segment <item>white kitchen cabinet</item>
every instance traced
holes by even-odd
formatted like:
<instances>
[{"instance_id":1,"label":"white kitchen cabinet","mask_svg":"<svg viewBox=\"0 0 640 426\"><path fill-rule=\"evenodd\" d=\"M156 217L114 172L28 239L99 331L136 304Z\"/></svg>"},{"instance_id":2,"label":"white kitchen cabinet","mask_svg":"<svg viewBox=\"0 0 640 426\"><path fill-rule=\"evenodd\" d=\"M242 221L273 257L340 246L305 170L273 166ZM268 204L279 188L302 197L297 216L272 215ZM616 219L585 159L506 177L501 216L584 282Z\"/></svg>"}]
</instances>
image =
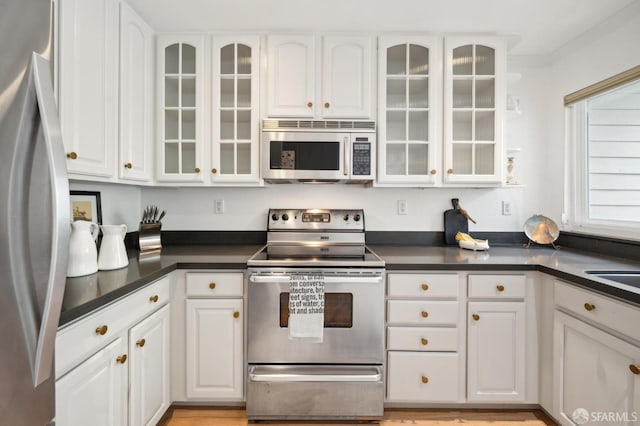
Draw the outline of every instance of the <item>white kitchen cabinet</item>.
<instances>
[{"instance_id":1,"label":"white kitchen cabinet","mask_svg":"<svg viewBox=\"0 0 640 426\"><path fill-rule=\"evenodd\" d=\"M130 375L130 389L129 426L148 425L156 425L170 405L170 366L169 362L170 352L169 344L170 316L170 307L166 305L132 328L129 333Z\"/></svg>"},{"instance_id":2,"label":"white kitchen cabinet","mask_svg":"<svg viewBox=\"0 0 640 426\"><path fill-rule=\"evenodd\" d=\"M86 175L104 178L115 178L118 131L118 0L62 0L58 2L58 38L55 62L58 67L58 105L63 139L67 156L67 168L72 177Z\"/></svg>"},{"instance_id":3,"label":"white kitchen cabinet","mask_svg":"<svg viewBox=\"0 0 640 426\"><path fill-rule=\"evenodd\" d=\"M154 33L150 26L125 2L120 2L120 46L119 55L120 72L119 85L119 158L118 171L120 179L144 182L151 181L153 174L153 91L152 76L154 72L153 63L153 43Z\"/></svg>"},{"instance_id":4,"label":"white kitchen cabinet","mask_svg":"<svg viewBox=\"0 0 640 426\"><path fill-rule=\"evenodd\" d=\"M161 181L186 182L203 182L202 170L204 159L203 139L204 125L204 48L204 36L196 35L159 35L157 39L157 96L156 101L158 106L157 117L157 167L156 178Z\"/></svg>"},{"instance_id":5,"label":"white kitchen cabinet","mask_svg":"<svg viewBox=\"0 0 640 426\"><path fill-rule=\"evenodd\" d=\"M444 155L444 183L487 184L501 184L503 171L503 121L506 99L506 49L504 39L497 37L458 37L445 37L444 61Z\"/></svg>"},{"instance_id":6,"label":"white kitchen cabinet","mask_svg":"<svg viewBox=\"0 0 640 426\"><path fill-rule=\"evenodd\" d=\"M388 368L389 372L387 377L388 401L394 400L406 402L457 402L459 395L458 379L460 374L458 353L452 352L443 352L423 353L390 351L388 357Z\"/></svg>"},{"instance_id":7,"label":"white kitchen cabinet","mask_svg":"<svg viewBox=\"0 0 640 426\"><path fill-rule=\"evenodd\" d=\"M186 394L189 399L227 400L243 400L243 317L243 299L187 299L186 304L186 384Z\"/></svg>"},{"instance_id":8,"label":"white kitchen cabinet","mask_svg":"<svg viewBox=\"0 0 640 426\"><path fill-rule=\"evenodd\" d=\"M84 426L89 425L104 426L127 425L127 395L126 388L128 372L126 341L119 337L93 355L56 382L56 424L66 426Z\"/></svg>"},{"instance_id":9,"label":"white kitchen cabinet","mask_svg":"<svg viewBox=\"0 0 640 426\"><path fill-rule=\"evenodd\" d=\"M556 395L555 400L555 417L564 425L574 425L578 415L587 413L589 424L610 424L606 418L593 416L612 414L620 416L615 424L637 425L640 411L640 348L580 320L556 310L554 317L554 374Z\"/></svg>"},{"instance_id":10,"label":"white kitchen cabinet","mask_svg":"<svg viewBox=\"0 0 640 426\"><path fill-rule=\"evenodd\" d=\"M330 118L371 118L373 64L371 55L372 47L372 38L367 36L329 36L317 37L313 35L290 34L286 35L268 35L267 40L267 117ZM322 43L321 52L315 47Z\"/></svg>"},{"instance_id":11,"label":"white kitchen cabinet","mask_svg":"<svg viewBox=\"0 0 640 426\"><path fill-rule=\"evenodd\" d=\"M525 317L525 302L518 302L489 301L487 302L468 302L468 372L467 397L468 401L521 402L525 401L525 381L526 373L525 364L526 360L525 351L526 338Z\"/></svg>"},{"instance_id":12,"label":"white kitchen cabinet","mask_svg":"<svg viewBox=\"0 0 640 426\"><path fill-rule=\"evenodd\" d=\"M378 108L379 112L378 153L379 162L378 183L386 184L432 185L438 182L442 173L441 166L441 115L442 55L440 38L427 36L384 36L379 38L378 57Z\"/></svg>"},{"instance_id":13,"label":"white kitchen cabinet","mask_svg":"<svg viewBox=\"0 0 640 426\"><path fill-rule=\"evenodd\" d=\"M255 183L259 181L259 144L260 140L259 123L260 36L214 36L212 48L213 68L213 93L211 165L211 180L216 183Z\"/></svg>"},{"instance_id":14,"label":"white kitchen cabinet","mask_svg":"<svg viewBox=\"0 0 640 426\"><path fill-rule=\"evenodd\" d=\"M169 406L169 343L168 326L169 278L163 278L110 305L91 314L65 327L58 332L56 340L56 424L67 425L128 425L155 424ZM137 344L141 339L147 339L143 347Z\"/></svg>"}]
</instances>

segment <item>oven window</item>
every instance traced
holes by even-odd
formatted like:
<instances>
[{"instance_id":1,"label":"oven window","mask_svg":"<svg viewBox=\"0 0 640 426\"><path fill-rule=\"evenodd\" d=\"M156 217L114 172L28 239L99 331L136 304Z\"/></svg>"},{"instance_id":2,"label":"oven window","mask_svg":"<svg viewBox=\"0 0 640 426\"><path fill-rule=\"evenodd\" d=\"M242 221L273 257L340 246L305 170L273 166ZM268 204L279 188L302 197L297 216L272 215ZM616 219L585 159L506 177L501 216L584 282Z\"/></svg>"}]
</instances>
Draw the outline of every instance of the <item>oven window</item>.
<instances>
[{"instance_id":1,"label":"oven window","mask_svg":"<svg viewBox=\"0 0 640 426\"><path fill-rule=\"evenodd\" d=\"M339 170L340 142L294 142L270 141L270 169L299 170Z\"/></svg>"},{"instance_id":2,"label":"oven window","mask_svg":"<svg viewBox=\"0 0 640 426\"><path fill-rule=\"evenodd\" d=\"M350 293L325 293L324 324L324 328L352 328L353 312L353 295ZM280 293L280 327L284 328L288 327L289 309L289 293Z\"/></svg>"}]
</instances>

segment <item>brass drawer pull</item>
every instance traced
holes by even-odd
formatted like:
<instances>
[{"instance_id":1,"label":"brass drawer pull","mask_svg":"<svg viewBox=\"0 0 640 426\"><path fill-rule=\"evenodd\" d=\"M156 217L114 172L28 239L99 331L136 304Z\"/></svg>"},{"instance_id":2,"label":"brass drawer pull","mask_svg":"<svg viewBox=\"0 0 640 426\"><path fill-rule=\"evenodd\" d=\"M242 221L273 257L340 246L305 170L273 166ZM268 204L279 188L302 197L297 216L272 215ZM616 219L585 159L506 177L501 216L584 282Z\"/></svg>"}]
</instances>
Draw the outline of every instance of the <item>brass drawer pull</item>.
<instances>
[{"instance_id":1,"label":"brass drawer pull","mask_svg":"<svg viewBox=\"0 0 640 426\"><path fill-rule=\"evenodd\" d=\"M211 171L212 174L216 174L217 172L217 168L212 168Z\"/></svg>"},{"instance_id":2,"label":"brass drawer pull","mask_svg":"<svg viewBox=\"0 0 640 426\"><path fill-rule=\"evenodd\" d=\"M128 162L129 163L125 163L124 166L125 168L130 169L132 168L132 163Z\"/></svg>"},{"instance_id":3,"label":"brass drawer pull","mask_svg":"<svg viewBox=\"0 0 640 426\"><path fill-rule=\"evenodd\" d=\"M477 321L481 318L480 317L479 315L474 313L472 316L472 318L476 321Z\"/></svg>"},{"instance_id":4,"label":"brass drawer pull","mask_svg":"<svg viewBox=\"0 0 640 426\"><path fill-rule=\"evenodd\" d=\"M236 311L233 313L233 317L235 318L239 318L240 314L238 311Z\"/></svg>"},{"instance_id":5,"label":"brass drawer pull","mask_svg":"<svg viewBox=\"0 0 640 426\"><path fill-rule=\"evenodd\" d=\"M421 338L421 343L424 347L425 346L428 344L428 339L424 338Z\"/></svg>"},{"instance_id":6,"label":"brass drawer pull","mask_svg":"<svg viewBox=\"0 0 640 426\"><path fill-rule=\"evenodd\" d=\"M209 288L213 290L214 289L216 288L216 284L213 282L212 281L209 285Z\"/></svg>"},{"instance_id":7,"label":"brass drawer pull","mask_svg":"<svg viewBox=\"0 0 640 426\"><path fill-rule=\"evenodd\" d=\"M324 107L326 108L330 108L330 104L329 102L325 102Z\"/></svg>"},{"instance_id":8,"label":"brass drawer pull","mask_svg":"<svg viewBox=\"0 0 640 426\"><path fill-rule=\"evenodd\" d=\"M196 173L200 173L200 171L201 171L199 167L195 167L194 172Z\"/></svg>"},{"instance_id":9,"label":"brass drawer pull","mask_svg":"<svg viewBox=\"0 0 640 426\"><path fill-rule=\"evenodd\" d=\"M421 380L423 384L427 384L429 381L428 377L424 376L423 377L422 375Z\"/></svg>"},{"instance_id":10,"label":"brass drawer pull","mask_svg":"<svg viewBox=\"0 0 640 426\"><path fill-rule=\"evenodd\" d=\"M158 295L154 295L149 298L150 301L154 303L158 302L159 298Z\"/></svg>"},{"instance_id":11,"label":"brass drawer pull","mask_svg":"<svg viewBox=\"0 0 640 426\"><path fill-rule=\"evenodd\" d=\"M106 334L108 330L108 326L107 325L103 325L98 327L97 327L95 331L97 335L98 334L100 335L104 335Z\"/></svg>"},{"instance_id":12,"label":"brass drawer pull","mask_svg":"<svg viewBox=\"0 0 640 426\"><path fill-rule=\"evenodd\" d=\"M503 285L497 285L496 287L498 292L503 292L505 288Z\"/></svg>"},{"instance_id":13,"label":"brass drawer pull","mask_svg":"<svg viewBox=\"0 0 640 426\"><path fill-rule=\"evenodd\" d=\"M146 341L143 337L143 339L141 339L136 342L136 346L140 347L144 347L145 343L146 345Z\"/></svg>"},{"instance_id":14,"label":"brass drawer pull","mask_svg":"<svg viewBox=\"0 0 640 426\"><path fill-rule=\"evenodd\" d=\"M438 172L434 169L432 169L430 172L431 175L434 175Z\"/></svg>"},{"instance_id":15,"label":"brass drawer pull","mask_svg":"<svg viewBox=\"0 0 640 426\"><path fill-rule=\"evenodd\" d=\"M126 363L127 359L127 355L125 354L118 356L116 360L118 363L122 364Z\"/></svg>"},{"instance_id":16,"label":"brass drawer pull","mask_svg":"<svg viewBox=\"0 0 640 426\"><path fill-rule=\"evenodd\" d=\"M422 290L427 291L428 291L429 287L429 285L425 283L421 285Z\"/></svg>"},{"instance_id":17,"label":"brass drawer pull","mask_svg":"<svg viewBox=\"0 0 640 426\"><path fill-rule=\"evenodd\" d=\"M586 303L585 302L584 307L587 311L592 311L596 309L596 306L592 304L588 303Z\"/></svg>"},{"instance_id":18,"label":"brass drawer pull","mask_svg":"<svg viewBox=\"0 0 640 426\"><path fill-rule=\"evenodd\" d=\"M636 375L640 375L640 367L636 365L632 364L628 366L630 367L629 368L632 373Z\"/></svg>"},{"instance_id":19,"label":"brass drawer pull","mask_svg":"<svg viewBox=\"0 0 640 426\"><path fill-rule=\"evenodd\" d=\"M427 318L429 314L428 313L427 311L423 311L422 310L421 315L423 318Z\"/></svg>"},{"instance_id":20,"label":"brass drawer pull","mask_svg":"<svg viewBox=\"0 0 640 426\"><path fill-rule=\"evenodd\" d=\"M453 174L454 172L455 171L451 168L450 167L447 171L448 174Z\"/></svg>"},{"instance_id":21,"label":"brass drawer pull","mask_svg":"<svg viewBox=\"0 0 640 426\"><path fill-rule=\"evenodd\" d=\"M307 107L311 108L312 106L313 108L313 103L312 102L308 102L307 105Z\"/></svg>"},{"instance_id":22,"label":"brass drawer pull","mask_svg":"<svg viewBox=\"0 0 640 426\"><path fill-rule=\"evenodd\" d=\"M70 160L74 160L78 158L78 156L76 152L70 152L68 153L67 154L67 158L72 159Z\"/></svg>"}]
</instances>

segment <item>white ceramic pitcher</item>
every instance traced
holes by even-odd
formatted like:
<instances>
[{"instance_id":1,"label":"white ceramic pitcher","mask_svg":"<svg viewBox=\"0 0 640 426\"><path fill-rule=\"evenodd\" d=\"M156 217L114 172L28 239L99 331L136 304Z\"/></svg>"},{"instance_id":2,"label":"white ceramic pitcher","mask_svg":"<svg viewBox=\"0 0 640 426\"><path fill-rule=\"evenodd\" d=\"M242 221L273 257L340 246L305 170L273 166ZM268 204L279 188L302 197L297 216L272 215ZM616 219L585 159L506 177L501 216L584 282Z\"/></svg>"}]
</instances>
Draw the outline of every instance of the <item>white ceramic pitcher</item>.
<instances>
[{"instance_id":1,"label":"white ceramic pitcher","mask_svg":"<svg viewBox=\"0 0 640 426\"><path fill-rule=\"evenodd\" d=\"M96 240L99 233L99 227L96 223L79 220L70 224L72 229L70 238L67 277L77 277L92 274L98 271Z\"/></svg>"},{"instance_id":2,"label":"white ceramic pitcher","mask_svg":"<svg viewBox=\"0 0 640 426\"><path fill-rule=\"evenodd\" d=\"M127 231L127 226L123 224L121 225L102 225L101 227L103 234L102 241L98 258L98 270L110 270L122 268L128 265L128 258L126 249L123 241Z\"/></svg>"}]
</instances>

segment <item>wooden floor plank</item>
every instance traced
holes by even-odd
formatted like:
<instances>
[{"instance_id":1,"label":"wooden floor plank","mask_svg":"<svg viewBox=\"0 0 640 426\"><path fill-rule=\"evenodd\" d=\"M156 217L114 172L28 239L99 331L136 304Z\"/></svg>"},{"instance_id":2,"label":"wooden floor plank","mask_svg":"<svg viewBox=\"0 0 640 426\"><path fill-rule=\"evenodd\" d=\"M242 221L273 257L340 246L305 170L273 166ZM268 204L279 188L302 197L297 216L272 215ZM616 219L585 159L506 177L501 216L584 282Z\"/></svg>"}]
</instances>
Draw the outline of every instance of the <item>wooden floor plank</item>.
<instances>
[{"instance_id":1,"label":"wooden floor plank","mask_svg":"<svg viewBox=\"0 0 640 426\"><path fill-rule=\"evenodd\" d=\"M540 426L554 425L555 423L539 410L456 410L434 409L387 409L380 423L381 426L397 426L402 425L425 426ZM245 411L241 408L187 407L172 407L163 420L158 425L163 426L246 426L252 423L247 420ZM330 423L314 422L305 423L297 422L267 422L265 423L256 423L267 426L276 424L290 426L330 426L353 425L358 423L328 422Z\"/></svg>"}]
</instances>

